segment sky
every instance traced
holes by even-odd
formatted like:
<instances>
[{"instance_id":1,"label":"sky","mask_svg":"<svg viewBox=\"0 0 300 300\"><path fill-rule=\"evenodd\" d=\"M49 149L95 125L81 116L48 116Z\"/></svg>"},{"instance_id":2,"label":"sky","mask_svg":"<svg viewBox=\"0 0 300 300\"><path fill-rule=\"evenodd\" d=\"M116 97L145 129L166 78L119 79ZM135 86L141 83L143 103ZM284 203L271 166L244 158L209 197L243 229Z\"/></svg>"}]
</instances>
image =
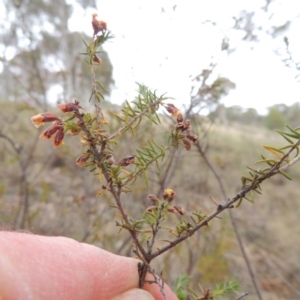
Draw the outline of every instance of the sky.
<instances>
[{"instance_id":1,"label":"sky","mask_svg":"<svg viewBox=\"0 0 300 300\"><path fill-rule=\"evenodd\" d=\"M221 100L226 106L237 105L256 108L260 113L265 113L267 107L279 103L290 105L300 100L300 83L294 78L297 74L295 70L287 68L282 61L286 54L283 39L284 35L288 36L293 54L296 60L300 61L300 45L298 41L300 24L300 0L275 0L269 5L267 13L262 8L265 4L265 0L172 0L154 0L150 1L134 0L98 0L98 10L91 8L82 8L76 4L75 0L68 0L74 7L73 16L69 22L69 29L73 31L83 31L92 36L93 32L91 26L91 14L97 12L100 19L106 21L115 38L103 46L108 53L114 69L113 74L116 86L111 95L111 100L116 103L121 103L125 100L132 100L136 94L137 87L136 82L142 83L162 94L166 93L175 99L179 106L189 102L192 83L192 79L212 63L217 63L212 81L219 76L226 77L237 85L229 94ZM260 28L254 31L258 42L242 41L245 32L232 29L235 23L233 17L238 15L243 10L250 12L255 12L254 19L255 25ZM267 32L271 30L273 26L281 26L288 20L292 21L288 31L273 38ZM230 53L221 50L221 44L224 37L228 37Z\"/></svg>"},{"instance_id":2,"label":"sky","mask_svg":"<svg viewBox=\"0 0 300 300\"><path fill-rule=\"evenodd\" d=\"M142 82L148 86L172 97L180 104L189 102L192 81L191 80L212 62L217 64L214 77L225 76L236 84L236 89L231 91L222 101L226 106L237 105L256 108L260 113L265 113L267 107L280 103L290 105L300 100L300 83L294 78L297 74L295 70L287 68L282 61L285 56L285 45L283 41L284 35L288 36L295 58L300 60L300 47L298 41L300 24L300 1L295 0L277 0L270 4L266 13L262 8L266 1L256 0L233 0L229 1L219 0L144 1L136 0L121 1L117 0L98 0L99 18L106 21L109 29L114 33L115 39L104 47L108 52L114 67L113 75L116 83L116 88L112 95L112 101L120 103L135 96L136 82ZM245 32L232 29L234 22L233 16L238 16L242 10L255 12L254 19L256 25L262 29L255 31L259 42L242 41ZM90 34L90 16L95 10L91 9L83 10L75 9L73 18L69 24L70 30L79 30L77 19L85 15L85 23L89 25L85 31ZM273 39L267 32L274 26L284 25L287 20L292 20L289 30ZM229 38L230 54L225 51L221 51L222 40L225 36Z\"/></svg>"}]
</instances>

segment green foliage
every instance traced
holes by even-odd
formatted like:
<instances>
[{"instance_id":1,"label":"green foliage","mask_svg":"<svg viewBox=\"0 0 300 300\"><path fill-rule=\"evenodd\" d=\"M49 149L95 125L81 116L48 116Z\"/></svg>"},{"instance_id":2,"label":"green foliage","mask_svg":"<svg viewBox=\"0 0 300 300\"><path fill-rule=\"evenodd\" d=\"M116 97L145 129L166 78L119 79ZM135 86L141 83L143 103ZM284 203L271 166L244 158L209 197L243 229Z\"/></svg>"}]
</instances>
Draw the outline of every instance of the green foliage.
<instances>
[{"instance_id":1,"label":"green foliage","mask_svg":"<svg viewBox=\"0 0 300 300\"><path fill-rule=\"evenodd\" d=\"M225 281L218 284L217 284L212 293L212 296L216 298L222 296L232 295L234 296L239 289L240 291L240 282L235 279L230 280L232 281L226 282Z\"/></svg>"},{"instance_id":2,"label":"green foliage","mask_svg":"<svg viewBox=\"0 0 300 300\"><path fill-rule=\"evenodd\" d=\"M188 286L190 279L187 275L183 274L181 275L179 275L176 279L174 287L174 291L179 300L186 300L186 299L189 294L188 290Z\"/></svg>"}]
</instances>

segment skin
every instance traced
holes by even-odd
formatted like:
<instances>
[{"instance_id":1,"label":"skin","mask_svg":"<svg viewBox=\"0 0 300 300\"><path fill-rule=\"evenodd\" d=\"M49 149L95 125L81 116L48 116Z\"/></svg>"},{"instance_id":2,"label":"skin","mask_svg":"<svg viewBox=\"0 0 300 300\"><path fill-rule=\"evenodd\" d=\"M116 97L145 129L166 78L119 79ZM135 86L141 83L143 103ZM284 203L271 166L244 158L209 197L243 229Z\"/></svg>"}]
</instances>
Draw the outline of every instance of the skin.
<instances>
[{"instance_id":1,"label":"skin","mask_svg":"<svg viewBox=\"0 0 300 300\"><path fill-rule=\"evenodd\" d=\"M147 299L164 300L157 284L145 284L143 290L137 288L139 276L137 266L138 260L133 258L121 257L91 245L81 243L65 237L47 237L30 234L11 232L0 232L0 300L34 299L92 300L97 299L114 300ZM166 284L165 292L169 300L178 299ZM146 279L151 280L151 275Z\"/></svg>"}]
</instances>

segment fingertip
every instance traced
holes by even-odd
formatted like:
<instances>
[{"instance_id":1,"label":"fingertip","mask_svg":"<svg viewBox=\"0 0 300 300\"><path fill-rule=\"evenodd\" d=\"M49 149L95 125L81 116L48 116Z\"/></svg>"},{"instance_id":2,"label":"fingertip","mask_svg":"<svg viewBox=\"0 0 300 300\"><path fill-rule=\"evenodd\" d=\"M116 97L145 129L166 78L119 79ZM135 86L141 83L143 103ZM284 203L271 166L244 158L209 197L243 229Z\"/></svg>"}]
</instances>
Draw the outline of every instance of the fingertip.
<instances>
[{"instance_id":1,"label":"fingertip","mask_svg":"<svg viewBox=\"0 0 300 300\"><path fill-rule=\"evenodd\" d=\"M132 289L130 290L125 292L117 296L110 300L113 300L150 300L155 300L155 299L151 294L144 290L140 289Z\"/></svg>"}]
</instances>

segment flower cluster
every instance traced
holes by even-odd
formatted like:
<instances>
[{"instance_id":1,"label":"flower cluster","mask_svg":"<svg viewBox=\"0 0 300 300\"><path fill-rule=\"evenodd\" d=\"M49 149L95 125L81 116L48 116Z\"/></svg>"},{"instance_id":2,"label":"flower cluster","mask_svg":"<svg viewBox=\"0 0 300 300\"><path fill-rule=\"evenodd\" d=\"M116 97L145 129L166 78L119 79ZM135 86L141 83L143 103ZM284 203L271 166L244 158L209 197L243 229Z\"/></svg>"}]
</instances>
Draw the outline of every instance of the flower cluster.
<instances>
[{"instance_id":1,"label":"flower cluster","mask_svg":"<svg viewBox=\"0 0 300 300\"><path fill-rule=\"evenodd\" d=\"M198 137L194 134L191 131L190 125L190 120L184 120L183 116L179 109L175 107L175 105L168 103L165 107L169 113L173 116L177 117L177 123L175 127L176 132L180 132L183 136L182 141L187 151L191 150L191 145L190 141L194 142L193 143L197 141Z\"/></svg>"},{"instance_id":2,"label":"flower cluster","mask_svg":"<svg viewBox=\"0 0 300 300\"><path fill-rule=\"evenodd\" d=\"M32 117L31 118L32 123L38 128L42 126L46 123L52 123L40 136L40 138L47 139L53 139L53 143L54 147L58 147L64 143L63 141L65 134L65 127L64 129L65 124L63 119L50 112L44 112L46 113L41 113ZM62 104L58 104L57 107L64 113L73 112L77 112L79 108L83 108L79 104L79 102L75 100L76 101L68 103ZM68 130L68 133L73 135L80 133L80 120L77 121L78 128Z\"/></svg>"},{"instance_id":3,"label":"flower cluster","mask_svg":"<svg viewBox=\"0 0 300 300\"><path fill-rule=\"evenodd\" d=\"M150 212L153 211L158 210L160 201L157 196L153 194L149 194L147 198L151 201L153 205L147 207L146 211ZM165 200L168 204L172 202L176 196L176 193L171 189L165 189L163 194L162 197L164 202ZM177 205L171 205L173 206L168 206L167 211L173 213L179 213L180 215L184 215L185 211L184 210L181 206Z\"/></svg>"}]
</instances>

